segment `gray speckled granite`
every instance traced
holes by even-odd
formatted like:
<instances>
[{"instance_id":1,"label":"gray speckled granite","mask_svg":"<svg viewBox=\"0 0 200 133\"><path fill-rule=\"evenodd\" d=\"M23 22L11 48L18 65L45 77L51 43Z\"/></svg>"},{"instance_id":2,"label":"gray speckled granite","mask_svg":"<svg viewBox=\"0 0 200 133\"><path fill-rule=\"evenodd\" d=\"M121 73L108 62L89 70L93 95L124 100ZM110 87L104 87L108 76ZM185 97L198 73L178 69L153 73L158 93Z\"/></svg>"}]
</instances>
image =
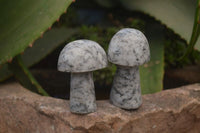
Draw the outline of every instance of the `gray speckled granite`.
<instances>
[{"instance_id":1,"label":"gray speckled granite","mask_svg":"<svg viewBox=\"0 0 200 133\"><path fill-rule=\"evenodd\" d=\"M113 84L110 95L110 100L112 104L121 108L128 109L135 109L139 107L142 103L141 95L140 82L139 68L137 67L126 68L126 67L117 66L117 70L113 81Z\"/></svg>"},{"instance_id":2,"label":"gray speckled granite","mask_svg":"<svg viewBox=\"0 0 200 133\"><path fill-rule=\"evenodd\" d=\"M101 46L97 43L93 41L87 40L76 40L78 41L74 41L66 45L61 52L59 57L58 64L58 69L59 71L68 72L86 72L96 70L103 68L105 68L107 65L107 57L105 52Z\"/></svg>"},{"instance_id":3,"label":"gray speckled granite","mask_svg":"<svg viewBox=\"0 0 200 133\"><path fill-rule=\"evenodd\" d=\"M75 113L84 114L88 113L95 112L97 107L96 106L96 102L94 86L92 72L88 72L86 73L73 73L71 74L70 95L70 108L71 112Z\"/></svg>"},{"instance_id":4,"label":"gray speckled granite","mask_svg":"<svg viewBox=\"0 0 200 133\"><path fill-rule=\"evenodd\" d=\"M149 45L147 40L143 33L138 30L130 28L125 28L116 33L111 40L108 51L108 60L112 63L116 64L117 66L117 71L114 78L113 85L111 89L110 100L112 104L121 108L128 109L135 109L139 107L142 103L141 94L140 81L139 68L138 66L143 64L149 61L150 59L150 54Z\"/></svg>"},{"instance_id":5,"label":"gray speckled granite","mask_svg":"<svg viewBox=\"0 0 200 133\"><path fill-rule=\"evenodd\" d=\"M150 56L149 45L147 40L143 33L138 30L130 28L125 28L116 33L111 40L108 50L108 60L113 63L116 64L124 66L136 66L141 65L150 60Z\"/></svg>"},{"instance_id":6,"label":"gray speckled granite","mask_svg":"<svg viewBox=\"0 0 200 133\"><path fill-rule=\"evenodd\" d=\"M94 87L93 79L92 75L92 71L99 69L101 69L107 66L107 57L105 52L101 46L97 43L93 41L87 40L78 40L70 43L65 46L61 52L59 56L58 63L58 70L64 72L72 72L71 74L70 89L70 108L71 112L81 114L85 114L93 112L97 111L96 110L96 101Z\"/></svg>"}]
</instances>

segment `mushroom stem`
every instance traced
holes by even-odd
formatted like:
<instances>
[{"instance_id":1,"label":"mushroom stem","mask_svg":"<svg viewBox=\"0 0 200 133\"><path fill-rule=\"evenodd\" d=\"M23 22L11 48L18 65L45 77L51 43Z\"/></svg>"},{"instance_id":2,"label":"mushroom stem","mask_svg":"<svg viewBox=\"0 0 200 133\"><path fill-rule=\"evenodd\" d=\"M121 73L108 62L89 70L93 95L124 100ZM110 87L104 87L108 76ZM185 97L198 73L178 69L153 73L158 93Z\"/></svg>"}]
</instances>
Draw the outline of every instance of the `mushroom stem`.
<instances>
[{"instance_id":1,"label":"mushroom stem","mask_svg":"<svg viewBox=\"0 0 200 133\"><path fill-rule=\"evenodd\" d=\"M93 73L91 72L84 72L82 73L71 73L71 77L70 94L70 108L71 112L75 113L84 114L94 112L96 111L96 101L94 88L93 77Z\"/></svg>"},{"instance_id":2,"label":"mushroom stem","mask_svg":"<svg viewBox=\"0 0 200 133\"><path fill-rule=\"evenodd\" d=\"M121 66L117 65L117 71L114 78L113 83L113 84L110 95L110 99L113 104L121 108L128 109L135 109L139 107L142 103L141 93L140 84L140 79L139 70L138 66L130 67Z\"/></svg>"}]
</instances>

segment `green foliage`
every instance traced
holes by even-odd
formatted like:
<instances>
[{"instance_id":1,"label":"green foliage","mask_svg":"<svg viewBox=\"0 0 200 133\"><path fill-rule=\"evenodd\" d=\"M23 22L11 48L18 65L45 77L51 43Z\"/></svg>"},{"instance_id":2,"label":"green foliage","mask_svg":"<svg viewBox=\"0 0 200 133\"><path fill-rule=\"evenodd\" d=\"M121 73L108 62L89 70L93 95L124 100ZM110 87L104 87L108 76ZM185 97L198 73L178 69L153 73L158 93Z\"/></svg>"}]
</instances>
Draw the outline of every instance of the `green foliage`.
<instances>
[{"instance_id":1,"label":"green foliage","mask_svg":"<svg viewBox=\"0 0 200 133\"><path fill-rule=\"evenodd\" d=\"M0 68L0 82L1 82L5 80L11 76L12 74L11 70L8 69L8 64L3 64Z\"/></svg>"},{"instance_id":2,"label":"green foliage","mask_svg":"<svg viewBox=\"0 0 200 133\"><path fill-rule=\"evenodd\" d=\"M72 1L73 0L59 0L59 2L54 0L34 0L30 1L24 0L13 1L7 0L0 0L0 17L1 15L0 24L0 65L7 62L7 61L12 59L15 56L19 54L24 51L27 47L33 43L35 39L42 35L44 31L50 27L59 17L65 11Z\"/></svg>"},{"instance_id":3,"label":"green foliage","mask_svg":"<svg viewBox=\"0 0 200 133\"><path fill-rule=\"evenodd\" d=\"M36 81L27 68L38 62L59 46L68 42L78 39L84 39L82 38L93 40L97 42L107 51L110 40L115 33L122 28L127 27L135 28L143 31L149 41L151 52L151 61L148 63L140 67L142 93L145 94L157 92L163 90L164 60L164 43L166 48L165 55L168 64L176 65L177 59L186 52L190 53L196 42L200 42L198 39L200 33L200 29L198 21L200 16L199 7L192 1L187 0L183 1L179 0L175 1L170 0L164 1L154 0L150 1L146 0L118 0L118 2L111 0L95 0L100 4L107 7L114 7L120 1L127 9L140 11L154 17L169 28L186 40L182 41L178 36L172 37L176 40L166 39L166 36L163 31L163 26L154 22L145 21L139 18L129 18L127 21L119 19L119 20L111 16L111 24L104 27L96 26L82 26L76 25L76 19L74 19L77 14L72 10L73 12L70 11L70 15L63 15L60 22L53 28L45 33L42 38L36 40L39 36L43 34L46 29L51 26L54 21L64 12L71 2L73 0L63 0L59 1L48 0L50 1L40 0L30 1L20 0L16 2L12 2L4 0L0 0L0 10L1 14L0 25L1 30L0 35L0 82L13 73L18 80L26 87L33 91L44 95L48 95ZM109 85L111 84L117 67L111 63L107 68L94 72L94 77L100 84ZM193 51L190 56L199 57L200 59L199 53ZM186 62L193 61L191 57L184 60ZM12 59L13 57L13 63L3 64ZM72 29L61 27L59 26L76 27ZM196 48L200 50L200 43L197 43ZM189 50L187 48L186 41L190 44ZM34 46L25 50L27 46ZM24 55L18 55L24 51L25 49ZM195 9L196 5L196 14L194 18ZM177 49L176 53L173 49ZM193 19L194 21L194 28L193 25Z\"/></svg>"},{"instance_id":4,"label":"green foliage","mask_svg":"<svg viewBox=\"0 0 200 133\"><path fill-rule=\"evenodd\" d=\"M148 38L150 38L149 41L151 52L151 61L148 63L140 67L142 93L145 94L150 93L154 93L162 90L163 89L163 85L164 65L164 35L163 30L160 25L152 23L146 25L146 27L151 27L144 31L146 33ZM103 47L105 51L107 51L109 44L110 40L116 32L122 28L124 27L108 27L104 28L96 26L97 27L91 26L81 26L79 34L71 37L73 38L69 41L77 40L78 39L85 38L96 41L97 42ZM94 72L94 80L99 82L99 84L104 85L108 85L112 84L112 81L115 74L116 68L117 67L113 64L109 63L108 67L104 69L100 70ZM128 23L132 25L128 27L136 27L140 28L144 30L145 25L142 22L142 20L137 20L137 23L134 19ZM137 25L140 24L140 26Z\"/></svg>"},{"instance_id":5,"label":"green foliage","mask_svg":"<svg viewBox=\"0 0 200 133\"><path fill-rule=\"evenodd\" d=\"M109 27L103 28L96 26L97 27L91 26L82 26L80 30L79 36L77 37L82 38L87 38L91 40L94 40L101 44L103 48L107 51L110 40L112 37L120 28L114 27Z\"/></svg>"},{"instance_id":6,"label":"green foliage","mask_svg":"<svg viewBox=\"0 0 200 133\"><path fill-rule=\"evenodd\" d=\"M79 34L76 35L71 37L71 41L78 40L76 39L84 38L98 42L104 49L106 51L107 51L109 44L110 40L112 37L120 28L114 27L110 27L104 28L96 26L97 27L91 26L86 26L84 25L80 27L80 29ZM107 68L97 71L94 72L94 81L98 81L101 84L105 84L107 85L112 83L112 79L114 75L116 70L116 66L112 64L109 64Z\"/></svg>"},{"instance_id":7,"label":"green foliage","mask_svg":"<svg viewBox=\"0 0 200 133\"><path fill-rule=\"evenodd\" d=\"M168 68L179 68L187 65L194 64L200 61L200 52L196 50L192 51L188 56L185 56L185 58L181 58L181 61L180 59L186 52L188 50L188 46L185 40L183 40L178 36L172 33L174 32L171 31L166 29L165 32L165 39L166 37L164 44L165 48L165 67Z\"/></svg>"},{"instance_id":8,"label":"green foliage","mask_svg":"<svg viewBox=\"0 0 200 133\"><path fill-rule=\"evenodd\" d=\"M199 22L200 18L200 0L197 0L196 9L194 20L193 30L192 33L190 40L189 45L185 54L182 58L182 60L186 58L191 52L192 54L192 52L197 41L199 37L200 33L200 20ZM197 49L198 48L200 49L200 45L199 48L197 45Z\"/></svg>"},{"instance_id":9,"label":"green foliage","mask_svg":"<svg viewBox=\"0 0 200 133\"><path fill-rule=\"evenodd\" d=\"M140 67L141 83L142 94L148 94L158 92L162 90L163 89L163 85L164 67L164 45L165 38L163 30L163 28L161 25L154 23L149 23L147 24L146 35L150 46L151 58L150 62L147 63Z\"/></svg>"},{"instance_id":10,"label":"green foliage","mask_svg":"<svg viewBox=\"0 0 200 133\"><path fill-rule=\"evenodd\" d=\"M186 43L181 40L177 39L176 40L172 39L169 39L165 41L165 55L166 67L182 67L182 66L187 64L191 62L190 61L189 58L188 58L184 60L183 59L181 63L176 61L178 60L176 59L178 59L182 56L183 56L187 48L187 47ZM177 52L174 52L175 51Z\"/></svg>"},{"instance_id":11,"label":"green foliage","mask_svg":"<svg viewBox=\"0 0 200 133\"><path fill-rule=\"evenodd\" d=\"M124 7L130 10L144 12L144 13L154 17L169 28L186 40L190 47L188 48L188 52L186 53L190 53L194 46L195 44L196 49L200 50L200 39L198 39L198 37L200 33L200 28L198 31L198 22L200 14L199 9L199 4L200 6L199 0L197 0L197 4L194 0L193 1L189 0L160 0L150 0L152 1L146 0L118 0L118 2L116 3L121 3ZM104 0L99 3L102 6L108 7L106 3L108 1ZM111 3L112 1L113 0L109 1L110 5L110 7L117 5L116 4L115 2ZM195 8L196 10L196 16L195 13ZM97 2L98 4L98 0L96 0ZM192 30L193 27L193 32Z\"/></svg>"},{"instance_id":12,"label":"green foliage","mask_svg":"<svg viewBox=\"0 0 200 133\"><path fill-rule=\"evenodd\" d=\"M21 55L22 60L26 66L30 67L31 66L37 63L49 54L61 44L69 39L72 35L77 34L79 30L74 28L72 29L67 28L63 27L60 27L56 28L56 27L44 33L43 37L36 40L34 43L32 48L27 48L24 53L24 54ZM6 64L4 64L0 69L0 82L3 81L13 74L12 73L8 68L8 65Z\"/></svg>"},{"instance_id":13,"label":"green foliage","mask_svg":"<svg viewBox=\"0 0 200 133\"><path fill-rule=\"evenodd\" d=\"M46 32L43 36L43 37L35 41L35 42L32 48L28 48L24 53L22 56L22 59L26 65L31 66L37 63L49 54L61 44L69 39L72 35L77 34L79 30L74 28L73 29L62 27L58 27L60 28L53 28L49 31Z\"/></svg>"},{"instance_id":14,"label":"green foliage","mask_svg":"<svg viewBox=\"0 0 200 133\"><path fill-rule=\"evenodd\" d=\"M139 30L144 31L146 23L145 25L145 21L140 20L142 19L137 19L135 18L133 19L128 21L128 22L127 26L132 28L141 29Z\"/></svg>"},{"instance_id":15,"label":"green foliage","mask_svg":"<svg viewBox=\"0 0 200 133\"><path fill-rule=\"evenodd\" d=\"M27 67L24 65L20 55L16 56L13 60L11 64L10 62L8 65L9 69L13 72L15 76L22 85L32 91L45 96L48 96L48 94L40 85L35 79L29 71Z\"/></svg>"},{"instance_id":16,"label":"green foliage","mask_svg":"<svg viewBox=\"0 0 200 133\"><path fill-rule=\"evenodd\" d=\"M127 8L131 10L136 10L141 11L154 17L159 20L168 27L172 29L175 33L179 33L178 34L189 42L192 31L194 17L195 11L196 2L193 0L194 1L188 0L167 0L163 1L159 0L150 0L152 1L146 0L120 0L121 3Z\"/></svg>"}]
</instances>

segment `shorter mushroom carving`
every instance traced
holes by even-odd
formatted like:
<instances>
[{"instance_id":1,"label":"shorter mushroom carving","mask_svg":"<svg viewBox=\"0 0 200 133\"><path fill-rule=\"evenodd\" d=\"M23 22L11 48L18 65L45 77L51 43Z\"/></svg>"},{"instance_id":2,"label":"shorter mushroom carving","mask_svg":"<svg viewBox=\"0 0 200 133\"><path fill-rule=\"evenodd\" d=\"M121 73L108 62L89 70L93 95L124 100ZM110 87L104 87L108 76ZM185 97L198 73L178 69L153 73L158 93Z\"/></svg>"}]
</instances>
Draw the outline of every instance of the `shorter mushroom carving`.
<instances>
[{"instance_id":1,"label":"shorter mushroom carving","mask_svg":"<svg viewBox=\"0 0 200 133\"><path fill-rule=\"evenodd\" d=\"M128 109L136 109L142 104L141 91L140 84L139 65L141 65L149 61L150 59L150 54L149 45L147 40L143 33L138 30L130 28L126 28L117 32L113 37L110 42L108 50L108 60L112 63L116 64L117 65L117 69L116 73L114 77L113 84L111 89L110 98L111 103L121 108Z\"/></svg>"},{"instance_id":2,"label":"shorter mushroom carving","mask_svg":"<svg viewBox=\"0 0 200 133\"><path fill-rule=\"evenodd\" d=\"M84 114L95 112L97 107L96 106L95 89L94 91L93 75L92 71L104 68L107 66L107 57L105 52L101 46L97 43L93 41L87 40L79 40L71 42L64 47L59 56L58 63L58 70L62 72L71 72L70 89L70 108L71 112L75 113Z\"/></svg>"}]
</instances>

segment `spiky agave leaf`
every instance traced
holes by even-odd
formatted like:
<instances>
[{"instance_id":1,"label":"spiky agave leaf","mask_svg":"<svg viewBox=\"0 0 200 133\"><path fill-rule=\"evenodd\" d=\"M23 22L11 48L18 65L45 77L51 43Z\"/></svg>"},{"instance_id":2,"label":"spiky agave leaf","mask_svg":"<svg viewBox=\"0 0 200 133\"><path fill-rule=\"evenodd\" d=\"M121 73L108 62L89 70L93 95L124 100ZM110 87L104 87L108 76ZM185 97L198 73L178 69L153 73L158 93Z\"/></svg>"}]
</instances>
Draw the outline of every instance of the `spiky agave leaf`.
<instances>
[{"instance_id":1,"label":"spiky agave leaf","mask_svg":"<svg viewBox=\"0 0 200 133\"><path fill-rule=\"evenodd\" d=\"M19 0L15 1L7 0L0 0L0 17L1 15L0 24L0 65L1 65L7 62L15 56L19 54L25 50L28 46L32 46L32 45L34 41L35 40L42 35L44 31L48 29L59 17L60 15L66 11L67 7L71 4L72 0L61 0L57 1L53 0Z\"/></svg>"}]
</instances>

